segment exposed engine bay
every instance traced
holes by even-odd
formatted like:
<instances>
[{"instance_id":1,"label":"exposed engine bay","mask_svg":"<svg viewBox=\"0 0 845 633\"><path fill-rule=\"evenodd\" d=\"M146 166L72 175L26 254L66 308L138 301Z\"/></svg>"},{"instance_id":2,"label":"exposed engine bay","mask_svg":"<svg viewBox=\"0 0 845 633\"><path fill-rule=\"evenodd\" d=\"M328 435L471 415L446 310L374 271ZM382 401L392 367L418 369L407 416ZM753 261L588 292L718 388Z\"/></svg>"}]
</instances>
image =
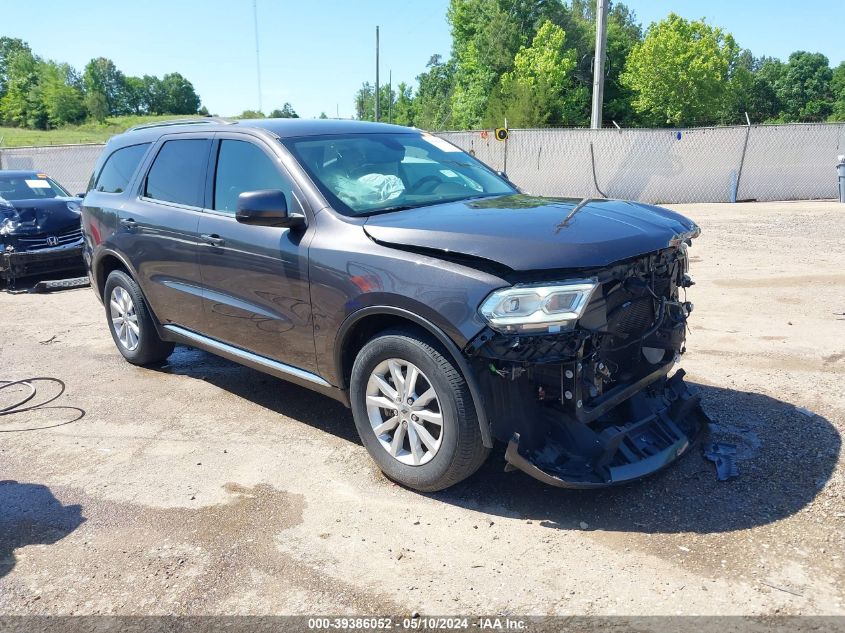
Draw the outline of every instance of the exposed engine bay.
<instances>
[{"instance_id":1,"label":"exposed engine bay","mask_svg":"<svg viewBox=\"0 0 845 633\"><path fill-rule=\"evenodd\" d=\"M662 468L687 450L707 422L699 400L684 384L682 369L669 378L668 374L684 352L687 321L694 307L686 299L686 289L693 284L688 272L687 242L680 242L665 249L599 270L578 271L579 276L592 278L598 283L577 323L565 331L527 332L502 332L488 327L472 340L464 352L472 359L485 399L494 437L508 443L506 457L508 464L550 484L566 487L596 487L633 480Z\"/></svg>"}]
</instances>

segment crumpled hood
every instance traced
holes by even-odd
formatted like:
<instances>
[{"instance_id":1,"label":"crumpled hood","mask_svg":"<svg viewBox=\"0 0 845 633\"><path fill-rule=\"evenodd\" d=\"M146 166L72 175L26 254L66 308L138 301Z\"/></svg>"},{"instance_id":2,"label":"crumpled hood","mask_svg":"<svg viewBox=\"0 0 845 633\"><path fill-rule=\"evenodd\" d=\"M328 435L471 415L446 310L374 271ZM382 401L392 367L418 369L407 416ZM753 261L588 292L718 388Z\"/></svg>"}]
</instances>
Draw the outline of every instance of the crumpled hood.
<instances>
[{"instance_id":1,"label":"crumpled hood","mask_svg":"<svg viewBox=\"0 0 845 633\"><path fill-rule=\"evenodd\" d=\"M73 197L57 197L52 199L9 201L3 200L0 204L0 235L11 235L18 236L48 233L58 233L73 228L80 223L80 214L78 210L81 199ZM9 203L13 208L7 207Z\"/></svg>"},{"instance_id":2,"label":"crumpled hood","mask_svg":"<svg viewBox=\"0 0 845 633\"><path fill-rule=\"evenodd\" d=\"M389 246L437 250L478 257L496 262L516 271L562 268L588 268L599 267L667 247L680 236L695 237L699 231L695 223L679 214L656 206L619 200L589 199L541 198L524 195L510 195L498 197L449 203L372 216L364 223L364 230L372 239Z\"/></svg>"}]
</instances>

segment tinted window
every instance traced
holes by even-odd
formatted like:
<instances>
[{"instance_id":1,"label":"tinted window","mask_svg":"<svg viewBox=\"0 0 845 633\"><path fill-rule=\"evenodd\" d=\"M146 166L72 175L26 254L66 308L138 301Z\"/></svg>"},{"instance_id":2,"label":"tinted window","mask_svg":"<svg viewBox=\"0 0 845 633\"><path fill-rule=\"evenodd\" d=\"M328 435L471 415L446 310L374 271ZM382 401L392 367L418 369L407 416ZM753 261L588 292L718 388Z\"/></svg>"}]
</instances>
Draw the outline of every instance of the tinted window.
<instances>
[{"instance_id":1,"label":"tinted window","mask_svg":"<svg viewBox=\"0 0 845 633\"><path fill-rule=\"evenodd\" d=\"M121 193L126 190L132 177L148 148L150 144L140 144L119 149L110 155L102 169L96 183L96 191L111 193Z\"/></svg>"},{"instance_id":2,"label":"tinted window","mask_svg":"<svg viewBox=\"0 0 845 633\"><path fill-rule=\"evenodd\" d=\"M144 195L153 199L198 207L202 206L205 173L209 148L211 141L203 139L186 139L165 142L158 154L148 174Z\"/></svg>"},{"instance_id":3,"label":"tinted window","mask_svg":"<svg viewBox=\"0 0 845 633\"><path fill-rule=\"evenodd\" d=\"M214 198L214 209L230 213L235 213L238 196L243 192L270 189L282 190L286 194L289 210L291 206L290 187L271 158L257 146L249 142L232 140L223 140L220 144L215 181Z\"/></svg>"}]
</instances>

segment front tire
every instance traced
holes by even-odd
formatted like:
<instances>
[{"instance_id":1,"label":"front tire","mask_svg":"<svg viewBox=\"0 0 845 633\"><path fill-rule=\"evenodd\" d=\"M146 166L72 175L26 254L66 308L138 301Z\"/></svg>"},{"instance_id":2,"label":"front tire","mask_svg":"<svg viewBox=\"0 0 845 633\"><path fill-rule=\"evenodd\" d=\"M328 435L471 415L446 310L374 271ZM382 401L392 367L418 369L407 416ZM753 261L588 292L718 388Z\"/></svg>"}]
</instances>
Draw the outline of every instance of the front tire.
<instances>
[{"instance_id":1,"label":"front tire","mask_svg":"<svg viewBox=\"0 0 845 633\"><path fill-rule=\"evenodd\" d=\"M482 465L490 451L483 446L475 408L465 380L449 356L436 341L412 328L400 328L383 332L367 342L356 357L352 370L350 396L355 423L364 446L386 476L403 485L424 492L442 490L470 476Z\"/></svg>"},{"instance_id":2,"label":"front tire","mask_svg":"<svg viewBox=\"0 0 845 633\"><path fill-rule=\"evenodd\" d=\"M161 339L158 334L140 288L136 282L126 273L119 270L110 272L104 287L104 305L110 332L117 348L127 361L136 365L145 365L162 361L173 352L174 345Z\"/></svg>"}]
</instances>

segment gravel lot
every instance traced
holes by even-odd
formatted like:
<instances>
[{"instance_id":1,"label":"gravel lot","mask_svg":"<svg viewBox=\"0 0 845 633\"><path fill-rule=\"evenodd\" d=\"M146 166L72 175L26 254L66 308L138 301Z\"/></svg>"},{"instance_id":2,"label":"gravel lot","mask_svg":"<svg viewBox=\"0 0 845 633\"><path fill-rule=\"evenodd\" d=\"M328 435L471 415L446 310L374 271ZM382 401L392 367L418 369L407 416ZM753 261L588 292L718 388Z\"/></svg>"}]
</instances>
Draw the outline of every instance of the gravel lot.
<instances>
[{"instance_id":1,"label":"gravel lot","mask_svg":"<svg viewBox=\"0 0 845 633\"><path fill-rule=\"evenodd\" d=\"M192 349L180 348L162 369L137 369L122 360L108 335L101 307L90 288L46 295L0 294L0 380L45 376L64 380L68 389L46 408L0 418L0 614L409 614L489 613L540 614L845 614L845 468L841 450L845 403L845 206L827 202L798 203L675 206L699 222L704 232L691 251L695 286L688 295L696 305L683 366L702 392L715 438L738 444L740 478L720 483L698 447L670 470L638 484L601 492L554 490L520 473L503 473L503 450L496 451L478 474L449 491L425 496L391 484L378 473L357 439L350 413L339 405L303 389ZM13 399L9 389L0 392L0 410ZM41 382L39 396L56 387Z\"/></svg>"}]
</instances>

